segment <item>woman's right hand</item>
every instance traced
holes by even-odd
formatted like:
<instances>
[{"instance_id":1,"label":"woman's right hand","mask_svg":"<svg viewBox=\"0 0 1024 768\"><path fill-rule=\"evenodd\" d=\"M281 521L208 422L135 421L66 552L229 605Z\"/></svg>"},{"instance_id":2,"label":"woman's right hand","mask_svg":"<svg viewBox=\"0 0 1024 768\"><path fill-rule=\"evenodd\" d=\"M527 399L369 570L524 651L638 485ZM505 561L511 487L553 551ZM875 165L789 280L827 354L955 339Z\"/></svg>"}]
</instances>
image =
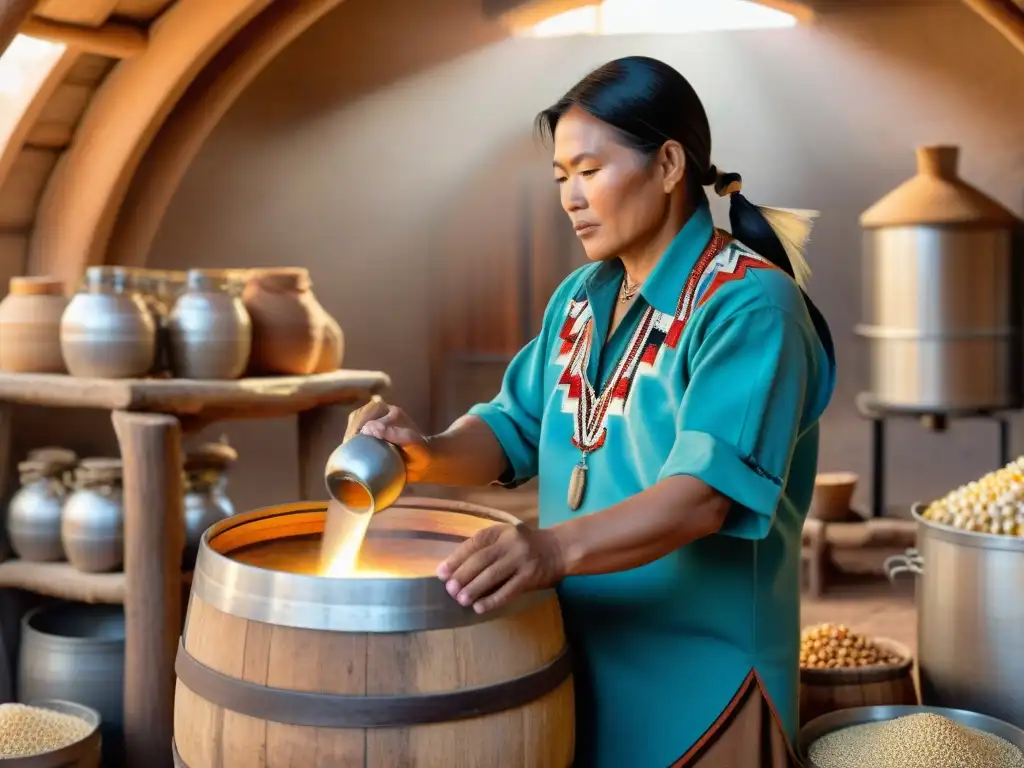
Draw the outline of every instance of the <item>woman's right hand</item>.
<instances>
[{"instance_id":1,"label":"woman's right hand","mask_svg":"<svg viewBox=\"0 0 1024 768\"><path fill-rule=\"evenodd\" d=\"M424 480L433 460L427 439L412 419L401 409L396 406L389 405L378 396L374 396L368 404L352 412L349 417L345 438L346 442L357 434L366 434L386 441L398 447L405 459L408 482L417 482Z\"/></svg>"}]
</instances>

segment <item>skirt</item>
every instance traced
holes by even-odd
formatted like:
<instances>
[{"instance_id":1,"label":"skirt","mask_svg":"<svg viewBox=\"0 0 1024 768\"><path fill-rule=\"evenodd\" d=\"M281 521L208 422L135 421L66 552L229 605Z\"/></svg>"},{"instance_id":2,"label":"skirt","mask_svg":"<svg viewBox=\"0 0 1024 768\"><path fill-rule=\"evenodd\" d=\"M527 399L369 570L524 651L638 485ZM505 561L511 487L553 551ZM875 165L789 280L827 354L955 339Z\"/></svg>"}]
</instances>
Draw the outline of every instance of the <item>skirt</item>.
<instances>
[{"instance_id":1,"label":"skirt","mask_svg":"<svg viewBox=\"0 0 1024 768\"><path fill-rule=\"evenodd\" d=\"M785 732L781 720L766 693L756 672L752 671L726 709L705 733L685 754L672 764L671 768L801 768L800 764Z\"/></svg>"}]
</instances>

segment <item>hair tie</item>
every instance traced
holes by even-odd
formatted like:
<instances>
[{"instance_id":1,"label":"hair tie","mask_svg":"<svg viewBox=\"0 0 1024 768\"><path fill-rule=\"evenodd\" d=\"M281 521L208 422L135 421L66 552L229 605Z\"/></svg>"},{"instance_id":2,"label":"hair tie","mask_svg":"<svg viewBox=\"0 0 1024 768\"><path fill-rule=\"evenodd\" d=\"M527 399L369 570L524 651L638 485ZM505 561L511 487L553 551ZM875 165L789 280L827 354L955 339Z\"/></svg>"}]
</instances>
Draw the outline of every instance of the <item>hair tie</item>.
<instances>
[{"instance_id":1,"label":"hair tie","mask_svg":"<svg viewBox=\"0 0 1024 768\"><path fill-rule=\"evenodd\" d=\"M742 188L742 176L737 173L728 173L719 171L716 166L712 165L710 170L714 173L714 179L713 183L714 189L718 196L723 197L741 192Z\"/></svg>"}]
</instances>

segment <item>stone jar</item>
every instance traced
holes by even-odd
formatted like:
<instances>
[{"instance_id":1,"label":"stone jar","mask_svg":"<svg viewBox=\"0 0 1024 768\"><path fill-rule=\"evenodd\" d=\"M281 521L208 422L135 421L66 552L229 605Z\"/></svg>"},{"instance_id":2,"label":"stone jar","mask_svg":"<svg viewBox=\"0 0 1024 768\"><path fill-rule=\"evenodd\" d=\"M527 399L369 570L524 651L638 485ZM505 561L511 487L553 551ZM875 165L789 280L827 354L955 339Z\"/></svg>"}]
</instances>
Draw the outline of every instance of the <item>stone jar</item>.
<instances>
[{"instance_id":1,"label":"stone jar","mask_svg":"<svg viewBox=\"0 0 1024 768\"><path fill-rule=\"evenodd\" d=\"M248 313L239 295L240 291L229 272L196 269L189 272L186 290L176 301L170 314L168 322L172 371L176 377L192 379L235 379L243 375L248 364L252 342L252 324Z\"/></svg>"},{"instance_id":2,"label":"stone jar","mask_svg":"<svg viewBox=\"0 0 1024 768\"><path fill-rule=\"evenodd\" d=\"M68 370L73 376L117 379L145 376L153 369L156 357L157 328L153 313L131 284L129 273L121 267L89 267L86 274L84 287L71 300L61 320L61 348Z\"/></svg>"},{"instance_id":3,"label":"stone jar","mask_svg":"<svg viewBox=\"0 0 1024 768\"><path fill-rule=\"evenodd\" d=\"M8 295L0 302L0 370L8 372L41 373L66 373L60 340L61 318L69 303L61 280L48 277L15 277L10 279Z\"/></svg>"},{"instance_id":4,"label":"stone jar","mask_svg":"<svg viewBox=\"0 0 1024 768\"><path fill-rule=\"evenodd\" d=\"M303 268L253 269L249 275L243 295L243 300L252 320L253 338L249 369L251 373L261 375L307 375L313 373L319 365L325 330L324 311L312 293L309 272Z\"/></svg>"},{"instance_id":5,"label":"stone jar","mask_svg":"<svg viewBox=\"0 0 1024 768\"><path fill-rule=\"evenodd\" d=\"M7 530L10 544L16 555L23 560L37 562L61 561L65 557L61 539L61 519L63 506L67 497L66 476L74 465L65 461L40 459L29 459L18 464L20 488L11 499L8 507Z\"/></svg>"},{"instance_id":6,"label":"stone jar","mask_svg":"<svg viewBox=\"0 0 1024 768\"><path fill-rule=\"evenodd\" d=\"M79 571L98 573L120 570L123 562L123 531L124 525L122 463L119 459L88 458L81 461L75 473L75 489L65 503L61 523L61 538L68 561Z\"/></svg>"}]
</instances>

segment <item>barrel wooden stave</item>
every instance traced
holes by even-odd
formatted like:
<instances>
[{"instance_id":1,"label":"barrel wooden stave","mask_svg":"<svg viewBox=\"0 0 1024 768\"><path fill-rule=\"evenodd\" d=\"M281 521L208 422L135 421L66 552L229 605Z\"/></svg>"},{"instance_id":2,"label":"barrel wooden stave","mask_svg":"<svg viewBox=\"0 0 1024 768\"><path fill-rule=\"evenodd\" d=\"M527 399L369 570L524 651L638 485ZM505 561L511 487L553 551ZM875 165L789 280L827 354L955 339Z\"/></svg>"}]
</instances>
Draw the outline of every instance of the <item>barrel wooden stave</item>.
<instances>
[{"instance_id":1,"label":"barrel wooden stave","mask_svg":"<svg viewBox=\"0 0 1024 768\"><path fill-rule=\"evenodd\" d=\"M553 596L516 612L464 627L405 633L337 633L270 625L231 616L191 595L184 647L197 661L221 673L253 683L287 690L353 695L394 695L443 692L458 688L491 685L529 673L553 660L564 648L565 639L557 599ZM553 691L522 707L475 718L398 728L336 729L300 726L264 721L223 709L199 697L178 680L175 707L175 730L178 755L188 768L321 768L429 766L476 768L483 765L520 766L524 768L564 768L571 764L574 745L572 678Z\"/></svg>"},{"instance_id":2,"label":"barrel wooden stave","mask_svg":"<svg viewBox=\"0 0 1024 768\"><path fill-rule=\"evenodd\" d=\"M800 724L804 725L817 717L843 709L865 706L900 705L919 705L919 698L913 675L913 662L911 653L906 646L886 638L879 638L874 641L879 647L896 653L905 660L902 664L883 667L849 668L801 670L800 701Z\"/></svg>"}]
</instances>

